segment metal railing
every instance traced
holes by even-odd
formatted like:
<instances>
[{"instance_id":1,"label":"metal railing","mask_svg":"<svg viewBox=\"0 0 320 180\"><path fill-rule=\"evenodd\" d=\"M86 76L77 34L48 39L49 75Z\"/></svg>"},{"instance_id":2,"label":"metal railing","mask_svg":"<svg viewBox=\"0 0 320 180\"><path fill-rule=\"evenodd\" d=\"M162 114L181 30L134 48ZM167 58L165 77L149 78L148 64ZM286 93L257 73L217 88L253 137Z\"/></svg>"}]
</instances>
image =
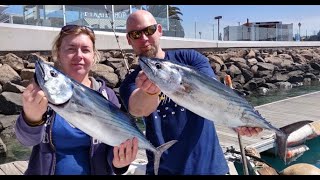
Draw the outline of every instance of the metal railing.
<instances>
[{"instance_id":1,"label":"metal railing","mask_svg":"<svg viewBox=\"0 0 320 180\"><path fill-rule=\"evenodd\" d=\"M0 23L9 23L10 19L10 16L6 14L1 13L0 16Z\"/></svg>"}]
</instances>

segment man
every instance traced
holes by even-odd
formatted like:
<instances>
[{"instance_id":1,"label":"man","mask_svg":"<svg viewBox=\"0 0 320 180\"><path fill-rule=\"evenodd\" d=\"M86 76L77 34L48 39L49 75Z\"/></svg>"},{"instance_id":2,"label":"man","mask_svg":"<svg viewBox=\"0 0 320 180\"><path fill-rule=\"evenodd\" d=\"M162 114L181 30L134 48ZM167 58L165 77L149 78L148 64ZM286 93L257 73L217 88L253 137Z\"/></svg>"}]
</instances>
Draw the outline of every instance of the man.
<instances>
[{"instance_id":1,"label":"man","mask_svg":"<svg viewBox=\"0 0 320 180\"><path fill-rule=\"evenodd\" d=\"M171 100L161 101L158 96L161 92L159 88L149 80L139 66L137 69L128 76L120 86L120 96L127 108L129 113L137 117L144 117L146 125L146 136L155 147L171 140L177 140L179 141L166 151L162 156L159 169L159 175L170 174L209 174L214 175L227 174L229 170L213 124L211 121L205 119L178 105ZM148 11L139 10L129 15L127 22L127 39L136 54L151 57L159 58L181 63L192 66L215 79L215 75L206 57L193 50L177 50L163 51L160 46L160 38L162 35L162 27ZM263 130L260 128L247 128L243 127L236 130L242 135L252 136ZM147 170L146 174L153 174L153 157L151 153L147 152L148 159Z\"/></svg>"}]
</instances>

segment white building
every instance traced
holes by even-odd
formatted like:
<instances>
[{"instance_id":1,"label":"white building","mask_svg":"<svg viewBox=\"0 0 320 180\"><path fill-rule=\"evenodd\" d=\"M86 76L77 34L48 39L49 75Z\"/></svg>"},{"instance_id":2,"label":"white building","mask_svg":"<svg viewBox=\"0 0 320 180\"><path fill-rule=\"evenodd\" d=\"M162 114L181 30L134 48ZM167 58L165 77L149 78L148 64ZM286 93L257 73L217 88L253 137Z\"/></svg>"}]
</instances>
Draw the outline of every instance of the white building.
<instances>
[{"instance_id":1,"label":"white building","mask_svg":"<svg viewBox=\"0 0 320 180\"><path fill-rule=\"evenodd\" d=\"M293 41L293 24L281 24L283 23L279 21L271 22L253 22L249 23L248 19L246 23L240 26L228 26L224 28L224 40L227 41Z\"/></svg>"}]
</instances>

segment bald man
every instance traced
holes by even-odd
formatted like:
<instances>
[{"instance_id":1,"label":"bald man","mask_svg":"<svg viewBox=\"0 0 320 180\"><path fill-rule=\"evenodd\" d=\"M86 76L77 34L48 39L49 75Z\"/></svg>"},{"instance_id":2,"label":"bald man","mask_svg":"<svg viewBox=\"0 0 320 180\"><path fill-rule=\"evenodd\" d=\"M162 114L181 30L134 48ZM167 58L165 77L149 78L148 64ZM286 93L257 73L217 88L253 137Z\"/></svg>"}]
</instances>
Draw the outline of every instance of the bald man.
<instances>
[{"instance_id":1,"label":"bald man","mask_svg":"<svg viewBox=\"0 0 320 180\"><path fill-rule=\"evenodd\" d=\"M229 170L221 147L216 132L215 127L212 122L190 111L170 100L161 100L158 96L162 91L148 79L144 72L138 67L123 81L120 87L120 96L130 114L139 117L144 117L146 125L146 135L148 139L153 145L157 147L171 140L177 140L179 141L162 154L159 170L159 175L191 174L200 175L222 175L227 174ZM160 58L184 64L191 66L213 78L216 78L207 58L198 52L193 50L173 50L163 51L160 45L160 38L163 32L161 24L158 24L152 14L147 11L139 10L129 15L126 24L127 40L137 55ZM258 133L263 129L255 128L247 128L243 127L236 130L242 135L252 136ZM148 160L146 174L154 174L154 170L153 163L154 161L152 152L147 152Z\"/></svg>"}]
</instances>

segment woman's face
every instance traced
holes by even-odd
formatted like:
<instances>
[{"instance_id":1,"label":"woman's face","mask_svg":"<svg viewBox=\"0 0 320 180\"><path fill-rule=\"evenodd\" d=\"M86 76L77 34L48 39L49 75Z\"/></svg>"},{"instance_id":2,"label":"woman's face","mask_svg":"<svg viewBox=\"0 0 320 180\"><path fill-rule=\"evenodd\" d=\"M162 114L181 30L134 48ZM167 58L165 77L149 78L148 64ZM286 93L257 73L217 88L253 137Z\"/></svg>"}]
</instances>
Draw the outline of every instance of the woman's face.
<instances>
[{"instance_id":1,"label":"woman's face","mask_svg":"<svg viewBox=\"0 0 320 180\"><path fill-rule=\"evenodd\" d=\"M66 35L62 41L60 49L58 51L58 59L60 62L61 67L64 73L65 73L76 80L81 82L84 78L88 76L90 70L94 62L94 54L93 43L88 35L84 34L81 34L77 35Z\"/></svg>"}]
</instances>

